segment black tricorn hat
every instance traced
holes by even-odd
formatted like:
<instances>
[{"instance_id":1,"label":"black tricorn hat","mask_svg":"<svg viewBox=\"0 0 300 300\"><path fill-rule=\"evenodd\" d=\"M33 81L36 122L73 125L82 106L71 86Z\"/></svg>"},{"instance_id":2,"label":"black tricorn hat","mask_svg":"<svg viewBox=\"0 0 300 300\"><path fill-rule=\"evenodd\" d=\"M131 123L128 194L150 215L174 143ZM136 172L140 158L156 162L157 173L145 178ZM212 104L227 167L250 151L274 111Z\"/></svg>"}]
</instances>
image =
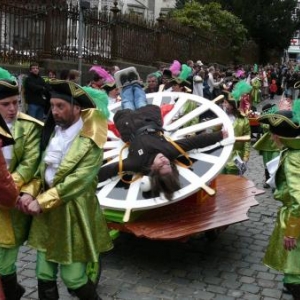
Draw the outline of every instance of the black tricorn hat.
<instances>
[{"instance_id":1,"label":"black tricorn hat","mask_svg":"<svg viewBox=\"0 0 300 300\"><path fill-rule=\"evenodd\" d=\"M116 83L114 82L110 83L107 83L102 86L102 90L103 88L107 94L111 91L115 89L116 89Z\"/></svg>"},{"instance_id":2,"label":"black tricorn hat","mask_svg":"<svg viewBox=\"0 0 300 300\"><path fill-rule=\"evenodd\" d=\"M259 117L258 120L261 123L268 124L270 129L271 133L275 134L281 137L290 138L294 138L298 136L300 136L300 127L298 123L293 121L293 112L289 110L282 110L275 113L267 114L265 114Z\"/></svg>"},{"instance_id":3,"label":"black tricorn hat","mask_svg":"<svg viewBox=\"0 0 300 300\"><path fill-rule=\"evenodd\" d=\"M7 80L1 80L0 78L0 100L7 98L12 96L19 95L19 91L17 83L15 81Z\"/></svg>"},{"instance_id":4,"label":"black tricorn hat","mask_svg":"<svg viewBox=\"0 0 300 300\"><path fill-rule=\"evenodd\" d=\"M7 146L13 144L14 144L14 140L7 125L5 121L1 115L0 113L0 138L2 141L2 147Z\"/></svg>"},{"instance_id":5,"label":"black tricorn hat","mask_svg":"<svg viewBox=\"0 0 300 300\"><path fill-rule=\"evenodd\" d=\"M62 99L70 103L78 105L82 108L95 108L96 106L94 102L87 92L83 90L81 86L71 81L63 80L53 80L49 82L49 83L51 87L51 98L57 98Z\"/></svg>"}]
</instances>

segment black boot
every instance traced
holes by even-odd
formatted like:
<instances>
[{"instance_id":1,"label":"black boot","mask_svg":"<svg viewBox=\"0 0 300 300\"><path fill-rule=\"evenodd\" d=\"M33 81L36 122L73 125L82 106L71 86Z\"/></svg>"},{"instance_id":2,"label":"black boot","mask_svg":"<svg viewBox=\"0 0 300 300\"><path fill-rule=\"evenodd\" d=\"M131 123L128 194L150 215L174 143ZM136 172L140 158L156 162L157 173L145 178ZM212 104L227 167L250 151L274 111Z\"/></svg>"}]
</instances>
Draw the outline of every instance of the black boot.
<instances>
[{"instance_id":1,"label":"black boot","mask_svg":"<svg viewBox=\"0 0 300 300\"><path fill-rule=\"evenodd\" d=\"M72 290L75 295L81 300L101 300L96 291L96 287L94 283L93 282L89 280L87 283L79 288L75 289Z\"/></svg>"},{"instance_id":2,"label":"black boot","mask_svg":"<svg viewBox=\"0 0 300 300\"><path fill-rule=\"evenodd\" d=\"M289 284L285 283L284 285L288 291L292 294L294 300L300 300L300 284Z\"/></svg>"},{"instance_id":3,"label":"black boot","mask_svg":"<svg viewBox=\"0 0 300 300\"><path fill-rule=\"evenodd\" d=\"M38 280L38 292L39 300L55 300L59 299L58 289L57 286L56 281L46 281L39 279Z\"/></svg>"},{"instance_id":4,"label":"black boot","mask_svg":"<svg viewBox=\"0 0 300 300\"><path fill-rule=\"evenodd\" d=\"M6 299L7 300L20 300L23 295L25 292L25 291L24 287L20 285L17 281L17 277L16 273L13 273L13 274L1 276L1 278L3 289Z\"/></svg>"},{"instance_id":5,"label":"black boot","mask_svg":"<svg viewBox=\"0 0 300 300\"><path fill-rule=\"evenodd\" d=\"M270 177L270 175L267 169L265 169L265 182L263 186L265 188L269 188L270 187L268 183L267 185L267 181Z\"/></svg>"}]
</instances>

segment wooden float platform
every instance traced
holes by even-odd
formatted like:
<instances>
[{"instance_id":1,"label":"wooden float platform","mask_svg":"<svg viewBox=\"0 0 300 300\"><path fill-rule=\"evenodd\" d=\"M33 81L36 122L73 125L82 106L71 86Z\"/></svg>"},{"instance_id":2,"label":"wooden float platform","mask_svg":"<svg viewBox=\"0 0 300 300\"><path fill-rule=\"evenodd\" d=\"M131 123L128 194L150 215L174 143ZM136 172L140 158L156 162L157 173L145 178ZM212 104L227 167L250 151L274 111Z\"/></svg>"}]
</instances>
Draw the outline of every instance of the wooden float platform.
<instances>
[{"instance_id":1,"label":"wooden float platform","mask_svg":"<svg viewBox=\"0 0 300 300\"><path fill-rule=\"evenodd\" d=\"M254 196L264 193L264 190L259 190L252 181L242 176L230 175L219 175L213 182L212 187L216 189L216 195L210 196L201 191L180 201L173 204L145 211L142 212L135 220L125 223L113 222L107 221L110 229L115 229L124 232L131 233L138 237L146 238L156 240L169 240L184 239L195 234L219 228L223 228L236 223L248 220L247 213L252 206L259 205Z\"/></svg>"}]
</instances>

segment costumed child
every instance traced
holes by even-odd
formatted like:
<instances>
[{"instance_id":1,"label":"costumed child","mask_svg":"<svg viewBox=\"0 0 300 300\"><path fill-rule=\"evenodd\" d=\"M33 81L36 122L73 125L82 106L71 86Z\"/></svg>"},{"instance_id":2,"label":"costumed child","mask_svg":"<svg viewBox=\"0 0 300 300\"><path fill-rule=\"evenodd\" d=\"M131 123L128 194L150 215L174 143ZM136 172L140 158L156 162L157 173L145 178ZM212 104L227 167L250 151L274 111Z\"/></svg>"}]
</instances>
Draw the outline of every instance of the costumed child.
<instances>
[{"instance_id":1,"label":"costumed child","mask_svg":"<svg viewBox=\"0 0 300 300\"><path fill-rule=\"evenodd\" d=\"M253 148L258 151L261 156L262 156L265 173L265 182L263 186L264 188L268 188L270 187L268 183L267 182L270 177L269 171L268 171L267 167L267 163L276 157L280 154L280 148L276 142L272 139L272 135L270 131L269 130L269 125L265 124L261 124L262 129L264 133L260 139L253 145ZM271 103L264 105L262 109L261 115L269 114L277 112L278 110L277 106L274 104L269 104Z\"/></svg>"},{"instance_id":2,"label":"costumed child","mask_svg":"<svg viewBox=\"0 0 300 300\"><path fill-rule=\"evenodd\" d=\"M299 183L300 171L300 107L299 99L295 101L292 111L281 110L273 114L265 114L259 118L259 122L270 125L270 131L282 145L284 150L280 153L280 160L276 172L274 172L274 180L275 186L274 199L283 203L279 209L274 229L272 234L263 260L265 265L284 274L283 281L286 288L293 296L294 300L300 300L300 200L300 187Z\"/></svg>"},{"instance_id":3,"label":"costumed child","mask_svg":"<svg viewBox=\"0 0 300 300\"><path fill-rule=\"evenodd\" d=\"M243 80L236 84L232 92L233 93L224 92L225 99L223 105L224 109L228 115L232 123L234 129L234 133L235 137L246 136L250 137L251 133L250 125L248 119L239 109L239 105L241 96L245 93L249 93L252 87ZM246 170L245 168L250 156L250 141L243 142L241 141L236 141L235 143L230 157L222 172L224 174L230 174L241 175ZM237 159L239 163L238 165Z\"/></svg>"}]
</instances>

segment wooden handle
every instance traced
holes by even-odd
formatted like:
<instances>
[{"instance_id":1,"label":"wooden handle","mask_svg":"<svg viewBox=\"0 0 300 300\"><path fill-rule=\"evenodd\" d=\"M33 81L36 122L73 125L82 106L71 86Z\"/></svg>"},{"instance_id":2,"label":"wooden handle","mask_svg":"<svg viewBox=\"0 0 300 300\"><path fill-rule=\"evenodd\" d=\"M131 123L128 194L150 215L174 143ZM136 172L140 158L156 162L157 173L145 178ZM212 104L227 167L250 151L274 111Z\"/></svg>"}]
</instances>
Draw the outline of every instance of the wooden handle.
<instances>
[{"instance_id":1,"label":"wooden handle","mask_svg":"<svg viewBox=\"0 0 300 300\"><path fill-rule=\"evenodd\" d=\"M215 193L216 193L214 189L213 189L207 185L206 184L202 184L201 187L207 194L211 196L215 195Z\"/></svg>"},{"instance_id":2,"label":"wooden handle","mask_svg":"<svg viewBox=\"0 0 300 300\"><path fill-rule=\"evenodd\" d=\"M214 99L211 101L216 104L218 102L224 99L224 95L220 95L218 96Z\"/></svg>"},{"instance_id":3,"label":"wooden handle","mask_svg":"<svg viewBox=\"0 0 300 300\"><path fill-rule=\"evenodd\" d=\"M123 217L123 221L125 222L128 222L130 220L131 208L127 208L125 211L125 213Z\"/></svg>"},{"instance_id":4,"label":"wooden handle","mask_svg":"<svg viewBox=\"0 0 300 300\"><path fill-rule=\"evenodd\" d=\"M247 142L251 140L251 138L248 134L247 136L241 136L235 137L235 140L241 142Z\"/></svg>"}]
</instances>

